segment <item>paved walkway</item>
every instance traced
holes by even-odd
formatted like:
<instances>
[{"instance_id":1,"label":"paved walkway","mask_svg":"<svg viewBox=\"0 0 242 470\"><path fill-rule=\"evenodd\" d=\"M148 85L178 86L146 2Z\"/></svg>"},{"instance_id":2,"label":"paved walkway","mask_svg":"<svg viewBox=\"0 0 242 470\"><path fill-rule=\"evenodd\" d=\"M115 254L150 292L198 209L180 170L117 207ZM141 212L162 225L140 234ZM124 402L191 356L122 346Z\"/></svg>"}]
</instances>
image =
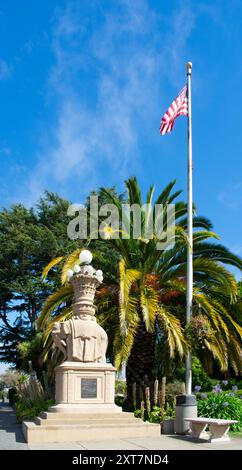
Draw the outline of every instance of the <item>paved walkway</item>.
<instances>
[{"instance_id":1,"label":"paved walkway","mask_svg":"<svg viewBox=\"0 0 242 470\"><path fill-rule=\"evenodd\" d=\"M21 425L17 423L15 413L9 405L4 403L0 403L0 450L26 450L29 448L25 442L22 432Z\"/></svg>"},{"instance_id":2,"label":"paved walkway","mask_svg":"<svg viewBox=\"0 0 242 470\"><path fill-rule=\"evenodd\" d=\"M71 443L32 444L28 445L25 443L20 424L17 423L14 411L8 404L0 404L0 450L58 450L146 450L215 450L219 449L224 450L242 450L242 438L233 438L230 442L217 444L211 444L205 441L198 443L192 441L190 437L167 436L163 435L157 438L152 437L148 438L132 438L97 441L86 441Z\"/></svg>"}]
</instances>

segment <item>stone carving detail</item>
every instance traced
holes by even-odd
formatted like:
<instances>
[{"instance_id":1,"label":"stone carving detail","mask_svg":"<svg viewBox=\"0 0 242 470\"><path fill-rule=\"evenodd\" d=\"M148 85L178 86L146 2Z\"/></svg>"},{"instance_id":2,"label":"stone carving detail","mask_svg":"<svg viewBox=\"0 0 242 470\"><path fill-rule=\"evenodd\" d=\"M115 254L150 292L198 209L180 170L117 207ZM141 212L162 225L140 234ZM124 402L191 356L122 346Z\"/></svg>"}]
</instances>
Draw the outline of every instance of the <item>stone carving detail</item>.
<instances>
[{"instance_id":1,"label":"stone carving detail","mask_svg":"<svg viewBox=\"0 0 242 470\"><path fill-rule=\"evenodd\" d=\"M96 288L100 285L101 281L100 275L95 277L95 272L91 265L86 267L82 267L79 273L73 275L70 280L74 291L73 315L71 319L64 322L54 323L52 333L53 340L55 345L64 355L64 361L95 362L101 363L106 362L107 335L103 328L96 322L95 313L95 307L93 304Z\"/></svg>"}]
</instances>

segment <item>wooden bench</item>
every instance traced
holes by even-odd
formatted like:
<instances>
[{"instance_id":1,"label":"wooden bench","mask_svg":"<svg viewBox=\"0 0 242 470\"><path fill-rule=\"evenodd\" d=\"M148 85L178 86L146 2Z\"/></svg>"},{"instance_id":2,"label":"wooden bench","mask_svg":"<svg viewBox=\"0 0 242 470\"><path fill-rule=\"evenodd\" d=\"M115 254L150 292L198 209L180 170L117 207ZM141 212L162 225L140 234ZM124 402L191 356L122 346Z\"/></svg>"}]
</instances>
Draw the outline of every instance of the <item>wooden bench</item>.
<instances>
[{"instance_id":1,"label":"wooden bench","mask_svg":"<svg viewBox=\"0 0 242 470\"><path fill-rule=\"evenodd\" d=\"M220 441L222 442L231 440L229 439L228 432L231 424L239 423L235 420L226 420L222 419L206 418L199 417L197 418L185 418L185 420L190 422L191 433L191 437L198 439L207 436L209 436L209 442L216 442ZM208 425L211 435L210 437L207 433L205 433L205 429Z\"/></svg>"}]
</instances>

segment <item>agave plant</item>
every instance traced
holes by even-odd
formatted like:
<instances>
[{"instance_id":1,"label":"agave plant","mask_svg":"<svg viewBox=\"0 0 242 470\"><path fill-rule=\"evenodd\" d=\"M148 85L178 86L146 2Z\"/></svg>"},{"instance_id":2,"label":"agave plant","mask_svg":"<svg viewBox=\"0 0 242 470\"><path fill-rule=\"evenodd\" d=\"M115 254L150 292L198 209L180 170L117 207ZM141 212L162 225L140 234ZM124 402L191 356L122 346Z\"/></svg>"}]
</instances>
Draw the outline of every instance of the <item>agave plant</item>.
<instances>
[{"instance_id":1,"label":"agave plant","mask_svg":"<svg viewBox=\"0 0 242 470\"><path fill-rule=\"evenodd\" d=\"M169 361L171 357L183 357L186 347L193 347L185 328L186 265L187 249L187 207L185 203L176 201L181 192L173 190L176 181L172 181L157 198L154 204L162 204L165 223L164 231L168 225L169 212L167 207L173 202L175 206L175 240L173 245L162 251L157 249L158 238L154 224L153 237L147 239L146 234L151 213L145 209L141 211L141 235L138 239L132 236L134 229L131 218L131 237L110 238L102 243L113 248L118 254L120 259L117 274L116 282L108 283L97 294L98 319L107 331L114 347L115 364L119 368L126 363L127 393L128 401L132 402L132 384L136 383L138 388L152 385L154 381L155 345L156 341L163 341L164 347L163 360ZM194 215L193 222L194 301L193 314L204 318L210 335L203 338L202 346L203 350L202 357L206 363L216 358L222 370L226 370L229 364L238 372L240 360L240 340L242 332L241 326L235 321L231 305L236 302L237 286L234 277L225 266L227 264L241 269L242 260L213 239L219 238L212 230L212 225L208 219ZM67 318L71 314L70 301L72 294L71 287L67 280L67 272L75 263L79 255L80 249L64 260L62 271L62 288L47 299L39 319L39 327L45 329L45 350L47 355L51 345L50 333L53 321ZM129 205L137 204L142 208L143 204L136 178L130 178L126 183ZM106 199L117 207L121 218L123 214L121 202L111 191L103 188L101 192ZM145 203L152 205L155 187L150 187ZM46 269L45 273L50 269L51 263Z\"/></svg>"}]
</instances>

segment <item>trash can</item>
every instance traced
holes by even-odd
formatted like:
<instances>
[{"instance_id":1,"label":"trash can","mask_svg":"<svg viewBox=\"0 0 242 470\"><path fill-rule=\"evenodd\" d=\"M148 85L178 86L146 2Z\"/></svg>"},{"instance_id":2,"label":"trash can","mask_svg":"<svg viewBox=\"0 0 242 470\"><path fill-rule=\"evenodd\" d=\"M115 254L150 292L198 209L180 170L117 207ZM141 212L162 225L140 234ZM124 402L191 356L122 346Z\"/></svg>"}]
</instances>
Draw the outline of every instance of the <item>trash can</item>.
<instances>
[{"instance_id":1,"label":"trash can","mask_svg":"<svg viewBox=\"0 0 242 470\"><path fill-rule=\"evenodd\" d=\"M187 434L190 429L189 422L184 420L184 418L193 418L197 417L197 403L195 395L179 395L176 397L175 416L174 430L176 434Z\"/></svg>"}]
</instances>

